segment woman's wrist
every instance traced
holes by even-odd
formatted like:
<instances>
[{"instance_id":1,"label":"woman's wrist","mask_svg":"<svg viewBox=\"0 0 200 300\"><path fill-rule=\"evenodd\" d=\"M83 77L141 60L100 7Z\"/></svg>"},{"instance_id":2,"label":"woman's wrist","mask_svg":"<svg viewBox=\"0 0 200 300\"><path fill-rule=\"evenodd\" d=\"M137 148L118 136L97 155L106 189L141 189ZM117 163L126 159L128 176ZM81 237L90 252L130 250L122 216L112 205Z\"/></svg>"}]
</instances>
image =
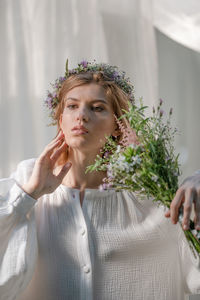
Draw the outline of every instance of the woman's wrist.
<instances>
[{"instance_id":1,"label":"woman's wrist","mask_svg":"<svg viewBox=\"0 0 200 300\"><path fill-rule=\"evenodd\" d=\"M33 187L28 184L24 184L22 187L22 188L24 191L26 193L33 198L37 200L42 194L39 192L39 190Z\"/></svg>"}]
</instances>

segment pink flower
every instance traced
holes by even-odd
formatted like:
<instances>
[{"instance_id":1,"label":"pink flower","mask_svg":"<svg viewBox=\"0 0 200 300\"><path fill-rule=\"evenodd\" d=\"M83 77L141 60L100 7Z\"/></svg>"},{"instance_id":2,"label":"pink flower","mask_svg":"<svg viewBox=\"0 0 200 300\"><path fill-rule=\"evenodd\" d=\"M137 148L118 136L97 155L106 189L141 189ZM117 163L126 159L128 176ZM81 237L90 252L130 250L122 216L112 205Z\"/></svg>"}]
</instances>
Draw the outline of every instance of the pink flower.
<instances>
[{"instance_id":1,"label":"pink flower","mask_svg":"<svg viewBox=\"0 0 200 300\"><path fill-rule=\"evenodd\" d=\"M134 145L138 145L139 143L138 138L136 134L135 130L133 130L127 123L127 127L125 127L123 123L117 119L116 115L115 117L116 121L120 130L122 133L122 139L120 143L124 146L128 146L133 144Z\"/></svg>"}]
</instances>

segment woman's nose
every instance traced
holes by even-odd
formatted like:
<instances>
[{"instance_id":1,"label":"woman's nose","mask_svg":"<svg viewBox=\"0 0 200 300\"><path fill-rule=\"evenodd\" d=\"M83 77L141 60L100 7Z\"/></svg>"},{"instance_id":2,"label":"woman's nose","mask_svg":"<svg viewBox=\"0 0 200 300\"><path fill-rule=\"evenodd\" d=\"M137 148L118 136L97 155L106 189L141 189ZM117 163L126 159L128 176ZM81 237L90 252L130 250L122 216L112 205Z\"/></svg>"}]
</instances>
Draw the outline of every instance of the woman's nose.
<instances>
[{"instance_id":1,"label":"woman's nose","mask_svg":"<svg viewBox=\"0 0 200 300\"><path fill-rule=\"evenodd\" d=\"M84 108L83 108L78 111L77 120L82 121L88 122L89 118L87 110Z\"/></svg>"}]
</instances>

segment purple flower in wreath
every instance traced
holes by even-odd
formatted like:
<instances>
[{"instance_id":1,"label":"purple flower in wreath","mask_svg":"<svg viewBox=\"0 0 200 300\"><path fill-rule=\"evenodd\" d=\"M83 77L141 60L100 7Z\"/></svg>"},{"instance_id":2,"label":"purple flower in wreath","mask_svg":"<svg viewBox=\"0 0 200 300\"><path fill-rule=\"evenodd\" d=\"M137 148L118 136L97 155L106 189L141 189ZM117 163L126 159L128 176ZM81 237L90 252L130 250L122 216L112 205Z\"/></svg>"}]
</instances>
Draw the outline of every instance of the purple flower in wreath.
<instances>
[{"instance_id":1,"label":"purple flower in wreath","mask_svg":"<svg viewBox=\"0 0 200 300\"><path fill-rule=\"evenodd\" d=\"M60 81L64 81L66 78L61 76L59 79Z\"/></svg>"},{"instance_id":2,"label":"purple flower in wreath","mask_svg":"<svg viewBox=\"0 0 200 300\"><path fill-rule=\"evenodd\" d=\"M53 111L58 104L59 103L58 99L59 91L61 88L64 81L70 76L74 74L78 74L82 72L101 72L112 79L112 80L116 82L116 83L129 97L130 101L134 103L133 87L129 81L129 78L125 78L125 72L118 71L118 69L115 65L114 67L107 64L96 64L94 59L94 62L89 62L85 60L81 61L76 68L69 70L68 65L68 61L67 59L66 65L66 69L65 74L63 77L61 76L52 84L51 85L53 89L52 93L49 92L48 96L52 99L44 102L52 112L51 111L51 116L53 116Z\"/></svg>"},{"instance_id":3,"label":"purple flower in wreath","mask_svg":"<svg viewBox=\"0 0 200 300\"><path fill-rule=\"evenodd\" d=\"M88 62L84 60L80 63L84 68L87 68Z\"/></svg>"},{"instance_id":4,"label":"purple flower in wreath","mask_svg":"<svg viewBox=\"0 0 200 300\"><path fill-rule=\"evenodd\" d=\"M46 102L47 106L51 109L52 109L52 98L49 96L48 96L45 102Z\"/></svg>"},{"instance_id":5,"label":"purple flower in wreath","mask_svg":"<svg viewBox=\"0 0 200 300\"><path fill-rule=\"evenodd\" d=\"M114 78L112 79L116 79L119 75L119 73L115 71L114 70L112 77Z\"/></svg>"}]
</instances>

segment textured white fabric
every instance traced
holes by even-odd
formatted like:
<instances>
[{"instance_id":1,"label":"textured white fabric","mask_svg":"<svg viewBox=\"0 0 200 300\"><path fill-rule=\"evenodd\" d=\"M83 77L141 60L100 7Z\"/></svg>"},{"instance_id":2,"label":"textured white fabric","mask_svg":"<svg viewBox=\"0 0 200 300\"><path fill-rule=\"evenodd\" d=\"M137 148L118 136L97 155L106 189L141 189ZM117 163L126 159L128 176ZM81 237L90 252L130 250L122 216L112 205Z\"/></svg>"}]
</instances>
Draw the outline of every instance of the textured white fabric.
<instances>
[{"instance_id":1,"label":"textured white fabric","mask_svg":"<svg viewBox=\"0 0 200 300\"><path fill-rule=\"evenodd\" d=\"M30 176L35 160L31 159L20 163L15 173L8 179L1 180L0 185L1 204L0 209L0 300L7 300L15 299L22 300L49 300L84 299L107 300L111 299L158 300L184 300L184 293L200 293L200 279L199 260L195 259L190 249L179 225L172 225L170 221L163 216L163 208L159 208L149 200L136 198L133 193L123 191L117 193L113 190L105 191L86 189L82 207L79 198L79 190L73 189L60 185L54 193L42 197L37 201L28 196L20 187Z\"/></svg>"}]
</instances>

